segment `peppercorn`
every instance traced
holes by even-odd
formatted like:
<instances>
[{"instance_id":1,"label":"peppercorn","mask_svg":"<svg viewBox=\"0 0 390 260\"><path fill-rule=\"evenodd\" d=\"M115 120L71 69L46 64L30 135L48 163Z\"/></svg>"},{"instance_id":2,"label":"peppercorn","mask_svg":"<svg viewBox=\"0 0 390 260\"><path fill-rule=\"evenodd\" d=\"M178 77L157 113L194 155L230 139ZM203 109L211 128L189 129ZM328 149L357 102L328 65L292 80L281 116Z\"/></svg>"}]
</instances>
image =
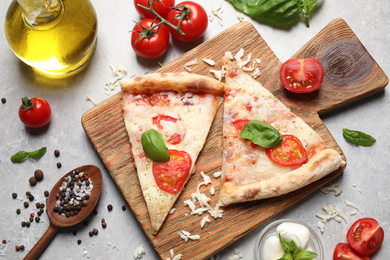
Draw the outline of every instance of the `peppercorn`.
<instances>
[{"instance_id":1,"label":"peppercorn","mask_svg":"<svg viewBox=\"0 0 390 260\"><path fill-rule=\"evenodd\" d=\"M1 101L4 105L6 102L6 98L2 97L4 98L1 98Z\"/></svg>"},{"instance_id":2,"label":"peppercorn","mask_svg":"<svg viewBox=\"0 0 390 260\"><path fill-rule=\"evenodd\" d=\"M32 217L30 217L29 220L31 222L33 222L34 218Z\"/></svg>"},{"instance_id":3,"label":"peppercorn","mask_svg":"<svg viewBox=\"0 0 390 260\"><path fill-rule=\"evenodd\" d=\"M44 191L44 196L47 197L49 196L49 192L47 191L48 190Z\"/></svg>"},{"instance_id":4,"label":"peppercorn","mask_svg":"<svg viewBox=\"0 0 390 260\"><path fill-rule=\"evenodd\" d=\"M42 181L44 177L44 175L42 171L43 170L38 170L40 169L36 170L35 169L34 175L37 181Z\"/></svg>"},{"instance_id":5,"label":"peppercorn","mask_svg":"<svg viewBox=\"0 0 390 260\"><path fill-rule=\"evenodd\" d=\"M31 194L31 192L27 191L26 194L26 195L28 198Z\"/></svg>"},{"instance_id":6,"label":"peppercorn","mask_svg":"<svg viewBox=\"0 0 390 260\"><path fill-rule=\"evenodd\" d=\"M59 157L60 153L60 151L59 150L55 150L54 153L55 157Z\"/></svg>"},{"instance_id":7,"label":"peppercorn","mask_svg":"<svg viewBox=\"0 0 390 260\"><path fill-rule=\"evenodd\" d=\"M26 227L30 227L30 222L25 222Z\"/></svg>"},{"instance_id":8,"label":"peppercorn","mask_svg":"<svg viewBox=\"0 0 390 260\"><path fill-rule=\"evenodd\" d=\"M37 184L37 180L36 177L32 176L34 177L31 177L29 178L29 182L31 186L35 186Z\"/></svg>"},{"instance_id":9,"label":"peppercorn","mask_svg":"<svg viewBox=\"0 0 390 260\"><path fill-rule=\"evenodd\" d=\"M59 162L57 162L57 168L61 168L62 166L63 165Z\"/></svg>"},{"instance_id":10,"label":"peppercorn","mask_svg":"<svg viewBox=\"0 0 390 260\"><path fill-rule=\"evenodd\" d=\"M35 200L34 199L34 196L32 195L31 195L27 198L31 201Z\"/></svg>"},{"instance_id":11,"label":"peppercorn","mask_svg":"<svg viewBox=\"0 0 390 260\"><path fill-rule=\"evenodd\" d=\"M94 228L92 231L94 235L97 235L98 233L98 229Z\"/></svg>"},{"instance_id":12,"label":"peppercorn","mask_svg":"<svg viewBox=\"0 0 390 260\"><path fill-rule=\"evenodd\" d=\"M26 201L25 200L24 204L23 204L25 208L28 208L29 207L29 203Z\"/></svg>"},{"instance_id":13,"label":"peppercorn","mask_svg":"<svg viewBox=\"0 0 390 260\"><path fill-rule=\"evenodd\" d=\"M20 247L19 246L15 246L15 250L18 251L20 251Z\"/></svg>"},{"instance_id":14,"label":"peppercorn","mask_svg":"<svg viewBox=\"0 0 390 260\"><path fill-rule=\"evenodd\" d=\"M37 209L40 208L40 203L38 202L37 201L36 206Z\"/></svg>"},{"instance_id":15,"label":"peppercorn","mask_svg":"<svg viewBox=\"0 0 390 260\"><path fill-rule=\"evenodd\" d=\"M20 209L17 209L16 212L18 215L22 212L21 211Z\"/></svg>"},{"instance_id":16,"label":"peppercorn","mask_svg":"<svg viewBox=\"0 0 390 260\"><path fill-rule=\"evenodd\" d=\"M113 207L110 203L107 207L108 211L112 211Z\"/></svg>"},{"instance_id":17,"label":"peppercorn","mask_svg":"<svg viewBox=\"0 0 390 260\"><path fill-rule=\"evenodd\" d=\"M106 222L103 222L102 225L103 228L106 228L107 226Z\"/></svg>"},{"instance_id":18,"label":"peppercorn","mask_svg":"<svg viewBox=\"0 0 390 260\"><path fill-rule=\"evenodd\" d=\"M40 218L39 217L35 217L35 220L38 224L40 220Z\"/></svg>"},{"instance_id":19,"label":"peppercorn","mask_svg":"<svg viewBox=\"0 0 390 260\"><path fill-rule=\"evenodd\" d=\"M24 245L21 245L20 248L21 251L24 251L25 247Z\"/></svg>"},{"instance_id":20,"label":"peppercorn","mask_svg":"<svg viewBox=\"0 0 390 260\"><path fill-rule=\"evenodd\" d=\"M4 244L8 243L7 242L5 239L1 242Z\"/></svg>"},{"instance_id":21,"label":"peppercorn","mask_svg":"<svg viewBox=\"0 0 390 260\"><path fill-rule=\"evenodd\" d=\"M80 246L81 242L80 238L77 242L78 246L79 244Z\"/></svg>"},{"instance_id":22,"label":"peppercorn","mask_svg":"<svg viewBox=\"0 0 390 260\"><path fill-rule=\"evenodd\" d=\"M17 198L17 193L12 193L12 196L14 199Z\"/></svg>"},{"instance_id":23,"label":"peppercorn","mask_svg":"<svg viewBox=\"0 0 390 260\"><path fill-rule=\"evenodd\" d=\"M89 235L91 237L94 235L92 230L91 232L90 230Z\"/></svg>"},{"instance_id":24,"label":"peppercorn","mask_svg":"<svg viewBox=\"0 0 390 260\"><path fill-rule=\"evenodd\" d=\"M26 226L26 222L24 221L21 222L22 227L25 227Z\"/></svg>"},{"instance_id":25,"label":"peppercorn","mask_svg":"<svg viewBox=\"0 0 390 260\"><path fill-rule=\"evenodd\" d=\"M73 236L76 236L77 235L77 231L75 229L73 232Z\"/></svg>"},{"instance_id":26,"label":"peppercorn","mask_svg":"<svg viewBox=\"0 0 390 260\"><path fill-rule=\"evenodd\" d=\"M124 204L122 207L123 212L124 211L126 210L126 206Z\"/></svg>"}]
</instances>

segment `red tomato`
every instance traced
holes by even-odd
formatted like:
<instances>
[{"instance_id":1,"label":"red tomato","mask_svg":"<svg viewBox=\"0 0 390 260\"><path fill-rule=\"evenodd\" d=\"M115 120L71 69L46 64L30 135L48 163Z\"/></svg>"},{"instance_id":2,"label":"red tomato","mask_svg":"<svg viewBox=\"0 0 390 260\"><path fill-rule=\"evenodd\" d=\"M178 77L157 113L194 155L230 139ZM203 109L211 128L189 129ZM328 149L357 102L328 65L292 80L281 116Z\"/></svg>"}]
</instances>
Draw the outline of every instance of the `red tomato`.
<instances>
[{"instance_id":1,"label":"red tomato","mask_svg":"<svg viewBox=\"0 0 390 260\"><path fill-rule=\"evenodd\" d=\"M153 27L160 21L149 18L144 19L134 26L131 37L131 44L136 54L144 58L151 59L159 57L165 53L168 47L169 41L169 32L164 24L160 24L159 27Z\"/></svg>"},{"instance_id":2,"label":"red tomato","mask_svg":"<svg viewBox=\"0 0 390 260\"><path fill-rule=\"evenodd\" d=\"M296 137L292 135L284 134L286 135L282 135L282 140L283 138L282 144L270 148L266 148L265 151L266 154L269 159L278 164L285 166L299 166L307 161L307 153L300 140Z\"/></svg>"},{"instance_id":3,"label":"red tomato","mask_svg":"<svg viewBox=\"0 0 390 260\"><path fill-rule=\"evenodd\" d=\"M333 258L333 260L371 260L370 258L365 256L361 256L351 248L349 244L345 243L338 243L334 251Z\"/></svg>"},{"instance_id":4,"label":"red tomato","mask_svg":"<svg viewBox=\"0 0 390 260\"><path fill-rule=\"evenodd\" d=\"M171 9L166 18L167 21L171 23L175 26L178 26L180 19L181 15L184 15L180 28L185 35L182 35L172 28L168 27L169 30L173 37L181 41L186 42L190 42L195 40L201 37L205 32L208 26L208 17L206 12L202 6L194 2L190 1L185 1L173 7L181 11Z\"/></svg>"},{"instance_id":5,"label":"red tomato","mask_svg":"<svg viewBox=\"0 0 390 260\"><path fill-rule=\"evenodd\" d=\"M39 128L44 126L48 124L51 118L51 108L49 104L45 99L38 97L34 97L30 99L26 97L22 99L22 104L19 109L19 117L22 122L27 126L33 128Z\"/></svg>"},{"instance_id":6,"label":"red tomato","mask_svg":"<svg viewBox=\"0 0 390 260\"><path fill-rule=\"evenodd\" d=\"M167 15L170 10L168 7L173 7L175 4L175 0L154 0L153 3L153 10L165 19ZM143 18L155 18L156 16L152 13L139 6L140 5L147 7L150 7L151 0L134 0L134 5L139 15Z\"/></svg>"},{"instance_id":7,"label":"red tomato","mask_svg":"<svg viewBox=\"0 0 390 260\"><path fill-rule=\"evenodd\" d=\"M159 115L154 117L153 118L153 123L159 128L157 129L163 130L163 128L160 122L162 121L160 120L170 121L174 123L181 123L177 121L179 120L170 116L163 115ZM172 144L175 145L181 142L184 137L184 135L181 135L177 133L172 134L167 141Z\"/></svg>"},{"instance_id":8,"label":"red tomato","mask_svg":"<svg viewBox=\"0 0 390 260\"><path fill-rule=\"evenodd\" d=\"M233 122L232 123L238 132L242 132L241 131L244 127L250 120L248 119L238 119Z\"/></svg>"},{"instance_id":9,"label":"red tomato","mask_svg":"<svg viewBox=\"0 0 390 260\"><path fill-rule=\"evenodd\" d=\"M158 162L153 161L153 174L157 184L159 188L169 193L176 193L180 191L184 186L190 170L192 162L191 158L188 153L184 151L172 150L168 150L170 155L170 160L164 163Z\"/></svg>"},{"instance_id":10,"label":"red tomato","mask_svg":"<svg viewBox=\"0 0 390 260\"><path fill-rule=\"evenodd\" d=\"M351 247L360 254L364 256L369 256L377 252L381 245L384 239L384 231L382 227L378 223L375 219L371 218L364 218L358 220L352 225L348 231L347 236L347 240Z\"/></svg>"},{"instance_id":11,"label":"red tomato","mask_svg":"<svg viewBox=\"0 0 390 260\"><path fill-rule=\"evenodd\" d=\"M286 61L282 66L280 70L280 78L281 82L286 89L292 92L297 93L307 93L315 91L319 88L323 81L324 75L324 71L323 67L320 62L316 59L312 58L308 58L304 59L291 59Z\"/></svg>"}]
</instances>

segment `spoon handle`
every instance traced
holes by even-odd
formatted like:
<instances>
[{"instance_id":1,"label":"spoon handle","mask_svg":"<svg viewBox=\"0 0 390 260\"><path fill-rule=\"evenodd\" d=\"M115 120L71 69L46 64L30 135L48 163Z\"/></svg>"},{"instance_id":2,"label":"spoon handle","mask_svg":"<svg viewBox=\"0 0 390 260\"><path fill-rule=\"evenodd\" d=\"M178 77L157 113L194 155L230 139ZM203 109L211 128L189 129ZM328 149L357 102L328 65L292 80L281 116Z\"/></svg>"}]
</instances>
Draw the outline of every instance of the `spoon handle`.
<instances>
[{"instance_id":1,"label":"spoon handle","mask_svg":"<svg viewBox=\"0 0 390 260\"><path fill-rule=\"evenodd\" d=\"M24 258L24 260L30 260L37 259L54 237L60 228L50 224L50 225L47 230L38 241L34 246L28 253Z\"/></svg>"}]
</instances>

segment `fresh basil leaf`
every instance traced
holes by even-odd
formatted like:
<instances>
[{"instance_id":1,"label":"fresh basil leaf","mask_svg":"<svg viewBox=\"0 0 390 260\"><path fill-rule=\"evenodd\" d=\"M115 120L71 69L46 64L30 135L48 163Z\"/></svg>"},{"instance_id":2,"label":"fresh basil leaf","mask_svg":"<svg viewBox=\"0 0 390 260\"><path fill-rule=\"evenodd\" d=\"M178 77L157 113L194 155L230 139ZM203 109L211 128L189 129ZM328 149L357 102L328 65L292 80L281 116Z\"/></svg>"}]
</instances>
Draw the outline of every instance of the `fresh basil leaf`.
<instances>
[{"instance_id":1,"label":"fresh basil leaf","mask_svg":"<svg viewBox=\"0 0 390 260\"><path fill-rule=\"evenodd\" d=\"M369 135L360 131L352 130L351 130L344 128L343 131L343 135L346 140L353 144L367 147L373 145L376 140L376 139Z\"/></svg>"},{"instance_id":2,"label":"fresh basil leaf","mask_svg":"<svg viewBox=\"0 0 390 260\"><path fill-rule=\"evenodd\" d=\"M287 24L292 22L297 19L300 13L298 6L294 0L238 0L229 0L237 9L253 18L271 22L278 23Z\"/></svg>"},{"instance_id":3,"label":"fresh basil leaf","mask_svg":"<svg viewBox=\"0 0 390 260\"><path fill-rule=\"evenodd\" d=\"M275 128L258 120L250 120L244 127L239 134L241 138L251 140L253 143L266 148L273 147L282 143L282 138L280 132Z\"/></svg>"},{"instance_id":4,"label":"fresh basil leaf","mask_svg":"<svg viewBox=\"0 0 390 260\"><path fill-rule=\"evenodd\" d=\"M46 152L47 148L46 147L42 147L41 149L31 152L28 152L29 159L30 158L34 160L37 160L43 156Z\"/></svg>"},{"instance_id":5,"label":"fresh basil leaf","mask_svg":"<svg viewBox=\"0 0 390 260\"><path fill-rule=\"evenodd\" d=\"M297 252L294 256L294 260L311 260L317 257L318 255L316 253L309 251L305 250L301 250Z\"/></svg>"},{"instance_id":6,"label":"fresh basil leaf","mask_svg":"<svg viewBox=\"0 0 390 260\"><path fill-rule=\"evenodd\" d=\"M158 162L166 162L170 160L170 155L162 136L161 135L158 131L154 129L150 129L150 130L144 132L141 137L141 141L143 148L143 149L148 157L152 160Z\"/></svg>"},{"instance_id":7,"label":"fresh basil leaf","mask_svg":"<svg viewBox=\"0 0 390 260\"><path fill-rule=\"evenodd\" d=\"M15 163L17 163L21 162L27 158L28 157L28 153L24 151L20 151L15 154L11 156L11 161Z\"/></svg>"},{"instance_id":8,"label":"fresh basil leaf","mask_svg":"<svg viewBox=\"0 0 390 260\"><path fill-rule=\"evenodd\" d=\"M293 255L292 257L291 253L286 253L280 258L276 260L294 260Z\"/></svg>"}]
</instances>

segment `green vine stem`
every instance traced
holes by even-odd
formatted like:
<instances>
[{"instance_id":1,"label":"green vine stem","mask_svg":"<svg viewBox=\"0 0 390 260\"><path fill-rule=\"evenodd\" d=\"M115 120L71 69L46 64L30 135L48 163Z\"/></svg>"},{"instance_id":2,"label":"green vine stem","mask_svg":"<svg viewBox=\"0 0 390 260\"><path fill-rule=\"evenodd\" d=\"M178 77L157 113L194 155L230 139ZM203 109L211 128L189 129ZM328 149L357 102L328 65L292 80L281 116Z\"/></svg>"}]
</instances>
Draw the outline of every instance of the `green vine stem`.
<instances>
[{"instance_id":1,"label":"green vine stem","mask_svg":"<svg viewBox=\"0 0 390 260\"><path fill-rule=\"evenodd\" d=\"M171 23L157 13L153 8L153 4L154 0L151 0L150 3L150 7L148 7L138 4L138 6L148 11L156 16L161 21L159 24L163 23L164 24L172 28L177 31L180 35L185 35L185 34L180 28L181 25L184 18L188 18L188 17L191 12L192 11L188 10L185 6L183 6L183 10L179 10L181 11L180 18L178 25L179 26L176 26ZM175 9L173 10L177 10L179 9Z\"/></svg>"}]
</instances>

